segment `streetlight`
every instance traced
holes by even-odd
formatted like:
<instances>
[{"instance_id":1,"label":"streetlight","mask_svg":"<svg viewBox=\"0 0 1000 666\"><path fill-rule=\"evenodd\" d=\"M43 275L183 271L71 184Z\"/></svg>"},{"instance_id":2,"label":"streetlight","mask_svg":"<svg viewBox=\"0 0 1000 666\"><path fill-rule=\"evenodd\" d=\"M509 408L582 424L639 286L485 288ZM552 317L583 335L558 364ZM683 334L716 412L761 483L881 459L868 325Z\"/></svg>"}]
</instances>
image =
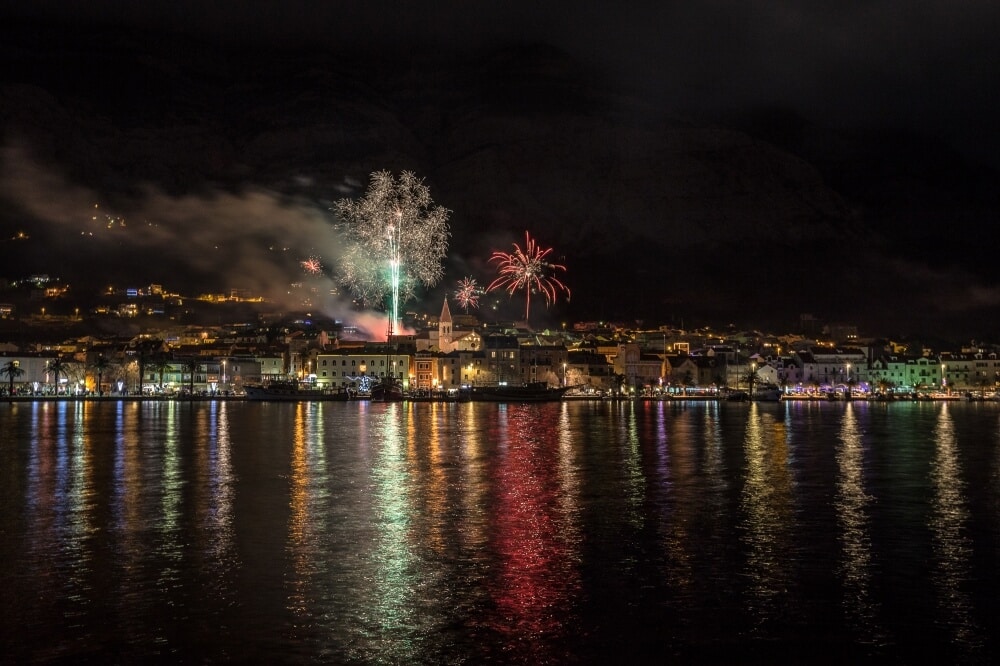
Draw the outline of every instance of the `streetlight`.
<instances>
[{"instance_id":1,"label":"streetlight","mask_svg":"<svg viewBox=\"0 0 1000 666\"><path fill-rule=\"evenodd\" d=\"M567 367L567 363L565 362L562 364L563 368L563 387L565 387L567 383L566 371Z\"/></svg>"},{"instance_id":2,"label":"streetlight","mask_svg":"<svg viewBox=\"0 0 1000 666\"><path fill-rule=\"evenodd\" d=\"M226 361L224 358L222 361L222 380L223 390L225 390L226 380Z\"/></svg>"}]
</instances>

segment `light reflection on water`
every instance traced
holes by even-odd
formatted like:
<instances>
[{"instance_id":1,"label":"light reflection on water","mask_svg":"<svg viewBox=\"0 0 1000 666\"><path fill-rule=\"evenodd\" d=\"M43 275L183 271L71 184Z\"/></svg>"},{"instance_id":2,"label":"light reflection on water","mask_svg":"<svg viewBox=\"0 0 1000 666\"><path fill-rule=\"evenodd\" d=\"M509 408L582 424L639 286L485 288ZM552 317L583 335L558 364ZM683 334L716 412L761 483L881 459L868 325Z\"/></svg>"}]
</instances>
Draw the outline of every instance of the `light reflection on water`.
<instances>
[{"instance_id":1,"label":"light reflection on water","mask_svg":"<svg viewBox=\"0 0 1000 666\"><path fill-rule=\"evenodd\" d=\"M790 566L794 564L789 555L792 550L795 518L792 508L793 487L787 464L789 456L784 425L757 403L751 403L745 431L746 479L741 495L742 522L740 529L746 549L747 606L755 623L751 630L753 634L768 637L780 630L775 625L794 616L795 599L790 593L792 582Z\"/></svg>"},{"instance_id":2,"label":"light reflection on water","mask_svg":"<svg viewBox=\"0 0 1000 666\"><path fill-rule=\"evenodd\" d=\"M0 404L2 505L0 648L14 662L89 660L305 663L519 663L709 661L911 660L931 653L947 661L991 661L998 631L996 562L1000 540L1000 418L995 405L783 405L707 403L574 403L539 405L324 403L302 404L66 402Z\"/></svg>"},{"instance_id":3,"label":"light reflection on water","mask_svg":"<svg viewBox=\"0 0 1000 666\"><path fill-rule=\"evenodd\" d=\"M938 621L945 625L953 641L966 656L977 654L982 646L981 632L974 617L974 607L968 590L971 568L972 544L967 535L969 516L965 498L966 485L962 477L955 430L947 402L939 411L935 432L935 454L931 463L931 473L933 497L930 521L935 558L933 579L938 593L938 601L942 612Z\"/></svg>"},{"instance_id":4,"label":"light reflection on water","mask_svg":"<svg viewBox=\"0 0 1000 666\"><path fill-rule=\"evenodd\" d=\"M880 625L881 610L872 590L873 571L869 506L873 499L864 489L864 444L854 404L850 402L846 406L841 423L836 455L838 469L837 490L834 502L836 508L842 552L838 570L843 580L843 604L846 616L861 642L877 645L884 645L887 639Z\"/></svg>"}]
</instances>

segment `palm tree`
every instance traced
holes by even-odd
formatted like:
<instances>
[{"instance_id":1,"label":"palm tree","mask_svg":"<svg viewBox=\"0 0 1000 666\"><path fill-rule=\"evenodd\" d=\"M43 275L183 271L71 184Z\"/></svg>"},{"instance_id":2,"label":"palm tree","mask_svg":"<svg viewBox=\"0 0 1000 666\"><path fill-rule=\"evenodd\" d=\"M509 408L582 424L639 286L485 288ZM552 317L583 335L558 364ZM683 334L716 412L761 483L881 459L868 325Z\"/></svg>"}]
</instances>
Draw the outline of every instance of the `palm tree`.
<instances>
[{"instance_id":1,"label":"palm tree","mask_svg":"<svg viewBox=\"0 0 1000 666\"><path fill-rule=\"evenodd\" d=\"M61 358L56 358L48 363L48 370L54 374L56 390L56 394L58 395L59 389L59 381L60 375L65 375L68 369L66 364Z\"/></svg>"},{"instance_id":2,"label":"palm tree","mask_svg":"<svg viewBox=\"0 0 1000 666\"><path fill-rule=\"evenodd\" d=\"M24 375L25 371L19 367L19 362L15 360L12 360L0 367L0 375L4 375L8 377L9 383L8 395L13 396L14 394L14 379Z\"/></svg>"},{"instance_id":3,"label":"palm tree","mask_svg":"<svg viewBox=\"0 0 1000 666\"><path fill-rule=\"evenodd\" d=\"M189 385L189 397L193 398L194 394L194 380L195 374L199 369L201 365L200 361L196 358L192 358L185 361L183 365L184 371L190 374Z\"/></svg>"},{"instance_id":4,"label":"palm tree","mask_svg":"<svg viewBox=\"0 0 1000 666\"><path fill-rule=\"evenodd\" d=\"M111 368L111 362L102 355L98 355L92 365L93 369L97 370L97 386L98 396L103 396L102 387L102 381L104 372Z\"/></svg>"},{"instance_id":5,"label":"palm tree","mask_svg":"<svg viewBox=\"0 0 1000 666\"><path fill-rule=\"evenodd\" d=\"M155 339L142 339L137 344L138 395L142 395L143 391L143 387L144 375L146 367L153 355L161 350L163 344L161 340Z\"/></svg>"},{"instance_id":6,"label":"palm tree","mask_svg":"<svg viewBox=\"0 0 1000 666\"><path fill-rule=\"evenodd\" d=\"M163 354L158 354L150 363L150 369L154 372L158 374L160 391L162 392L163 388L163 379L164 373L172 369L172 365L167 356Z\"/></svg>"}]
</instances>

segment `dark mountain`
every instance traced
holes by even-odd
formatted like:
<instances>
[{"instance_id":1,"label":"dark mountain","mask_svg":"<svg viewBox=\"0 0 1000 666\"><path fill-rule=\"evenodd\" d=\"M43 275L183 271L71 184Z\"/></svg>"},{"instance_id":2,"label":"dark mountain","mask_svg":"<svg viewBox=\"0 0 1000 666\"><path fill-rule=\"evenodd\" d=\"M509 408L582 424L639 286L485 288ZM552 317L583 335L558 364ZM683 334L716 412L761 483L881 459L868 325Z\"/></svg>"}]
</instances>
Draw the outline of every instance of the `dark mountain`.
<instances>
[{"instance_id":1,"label":"dark mountain","mask_svg":"<svg viewBox=\"0 0 1000 666\"><path fill-rule=\"evenodd\" d=\"M781 110L686 118L596 75L558 50L541 44L513 44L476 51L424 53L260 51L111 29L70 32L42 24L7 29L0 49L7 67L0 105L5 156L2 187L4 236L27 226L33 238L7 255L6 273L48 271L92 277L95 260L102 266L101 279L163 280L240 287L246 271L191 259L208 251L151 202L184 208L188 225L205 203L202 226L224 225L216 206L220 192L244 202L263 191L287 208L309 208L322 218L333 200L362 192L372 171L410 169L425 179L436 202L450 209L453 235L446 279L427 297L432 311L457 280L468 275L487 283L494 272L486 262L493 250L506 250L528 230L566 265L572 299L549 310L552 319L618 319L695 324L735 321L763 327L793 328L801 312L892 333L910 327L979 337L995 332L998 299L986 244L969 239L997 215L996 174L923 137L874 129L830 130ZM66 218L50 214L24 192L46 187L46 199L98 199L111 209L157 227L156 244L129 237L94 247L63 244ZM301 229L273 220L271 232L301 252L325 251L326 238L302 238ZM266 233L234 223L224 237L246 247L275 241ZM55 176L51 182L20 172L24 160Z\"/></svg>"}]
</instances>

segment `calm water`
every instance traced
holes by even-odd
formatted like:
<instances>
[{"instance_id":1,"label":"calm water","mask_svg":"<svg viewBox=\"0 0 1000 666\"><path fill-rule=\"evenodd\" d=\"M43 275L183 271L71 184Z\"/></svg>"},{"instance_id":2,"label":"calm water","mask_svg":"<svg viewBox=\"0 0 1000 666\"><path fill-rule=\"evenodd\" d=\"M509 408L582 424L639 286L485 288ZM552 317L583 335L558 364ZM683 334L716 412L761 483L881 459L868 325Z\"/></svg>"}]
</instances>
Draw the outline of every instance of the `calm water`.
<instances>
[{"instance_id":1,"label":"calm water","mask_svg":"<svg viewBox=\"0 0 1000 666\"><path fill-rule=\"evenodd\" d=\"M793 662L996 662L1000 630L1000 405L986 403L814 404L642 403L478 404L38 402L0 405L0 659L10 662L455 664Z\"/></svg>"}]
</instances>

